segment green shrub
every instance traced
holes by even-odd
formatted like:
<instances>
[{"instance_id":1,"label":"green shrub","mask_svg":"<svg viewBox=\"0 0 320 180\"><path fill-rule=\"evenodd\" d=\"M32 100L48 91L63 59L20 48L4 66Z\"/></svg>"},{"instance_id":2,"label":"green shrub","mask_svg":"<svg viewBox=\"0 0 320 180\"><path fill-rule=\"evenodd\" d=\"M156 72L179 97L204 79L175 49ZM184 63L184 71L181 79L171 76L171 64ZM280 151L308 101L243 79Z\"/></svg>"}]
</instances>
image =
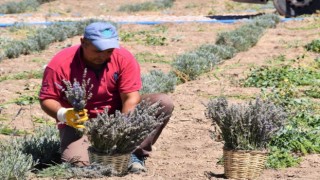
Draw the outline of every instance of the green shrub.
<instances>
[{"instance_id":1,"label":"green shrub","mask_svg":"<svg viewBox=\"0 0 320 180\"><path fill-rule=\"evenodd\" d=\"M0 142L0 159L1 157L0 166L0 179L4 180L19 179L26 179L28 173L32 168L34 166L34 162L31 155L25 154L23 153L15 146L14 141L10 142L2 142L4 141Z\"/></svg>"},{"instance_id":2,"label":"green shrub","mask_svg":"<svg viewBox=\"0 0 320 180\"><path fill-rule=\"evenodd\" d=\"M40 178L60 179L66 178L64 179L69 179L75 176L73 174L71 171L72 165L68 163L63 163L59 164L51 165L49 167L42 169L37 172L36 176Z\"/></svg>"},{"instance_id":3,"label":"green shrub","mask_svg":"<svg viewBox=\"0 0 320 180\"><path fill-rule=\"evenodd\" d=\"M221 60L219 59L224 60L229 59L233 57L235 55L236 51L233 47L229 46L221 45L217 45L206 44L202 45L198 48L194 52L201 56L210 58L211 59L217 59L217 63L216 64ZM215 57L216 56L218 57Z\"/></svg>"},{"instance_id":4,"label":"green shrub","mask_svg":"<svg viewBox=\"0 0 320 180\"><path fill-rule=\"evenodd\" d=\"M210 71L214 65L218 62L218 58L213 55L208 57L201 56L194 52L189 53L183 54L179 56L173 61L172 66L175 70L178 78L186 78L181 81L184 81L195 80L198 76L202 74ZM182 77L178 74L183 74ZM212 58L214 59L210 59L210 57Z\"/></svg>"},{"instance_id":5,"label":"green shrub","mask_svg":"<svg viewBox=\"0 0 320 180\"><path fill-rule=\"evenodd\" d=\"M0 5L0 13L7 14L12 14L21 13L29 11L35 11L41 4L49 2L55 0L23 0L19 2L9 2Z\"/></svg>"},{"instance_id":6,"label":"green shrub","mask_svg":"<svg viewBox=\"0 0 320 180\"><path fill-rule=\"evenodd\" d=\"M52 25L50 25L45 28L38 28L36 32L32 35L28 35L27 39L10 41L9 42L5 42L3 46L4 48L3 52L3 56L9 58L16 58L23 54L25 55L35 51L40 51L46 49L51 43L64 40L71 37L82 34L85 27L90 23L97 20L91 19L89 20L74 22L70 22L66 24L61 23L57 23ZM16 27L23 26L18 24L17 23Z\"/></svg>"},{"instance_id":7,"label":"green shrub","mask_svg":"<svg viewBox=\"0 0 320 180\"><path fill-rule=\"evenodd\" d=\"M266 167L271 168L275 168L275 169L291 167L297 166L301 161L301 158L297 156L296 156L291 152L283 148L272 147L270 153L270 154L267 159Z\"/></svg>"},{"instance_id":8,"label":"green shrub","mask_svg":"<svg viewBox=\"0 0 320 180\"><path fill-rule=\"evenodd\" d=\"M46 28L45 31L48 34L52 35L54 37L55 41L63 41L68 38L78 35L82 33L77 27L78 26L71 26L67 24L62 24L62 23L60 24L54 24Z\"/></svg>"},{"instance_id":9,"label":"green shrub","mask_svg":"<svg viewBox=\"0 0 320 180\"><path fill-rule=\"evenodd\" d=\"M275 15L265 15L254 18L251 22L250 22L233 31L229 32L225 32L219 33L217 37L216 44L229 46L234 48L239 52L248 50L251 47L255 45L260 37L261 37L267 27L268 28L275 27L277 23L281 22L280 21L279 17Z\"/></svg>"},{"instance_id":10,"label":"green shrub","mask_svg":"<svg viewBox=\"0 0 320 180\"><path fill-rule=\"evenodd\" d=\"M312 86L312 87L304 91L305 94L310 97L314 98L318 98L319 100L320 96L320 93L319 86Z\"/></svg>"},{"instance_id":11,"label":"green shrub","mask_svg":"<svg viewBox=\"0 0 320 180\"><path fill-rule=\"evenodd\" d=\"M17 139L17 144L20 151L25 154L30 155L31 155L34 161L39 163L38 165L39 167L46 166L50 164L56 163L61 161L60 158L61 157L60 150L60 138L58 132L58 131L55 126L42 126L35 129L36 134L27 135L23 138L21 138Z\"/></svg>"},{"instance_id":12,"label":"green shrub","mask_svg":"<svg viewBox=\"0 0 320 180\"><path fill-rule=\"evenodd\" d=\"M159 46L163 46L167 45L166 40L167 40L166 37L162 36L158 36L147 34L146 33L146 37L145 41L146 45Z\"/></svg>"},{"instance_id":13,"label":"green shrub","mask_svg":"<svg viewBox=\"0 0 320 180\"><path fill-rule=\"evenodd\" d=\"M13 42L11 43L10 43L6 49L4 51L5 56L9 58L15 58L19 57L22 53L23 52L23 48L22 43L18 42Z\"/></svg>"},{"instance_id":14,"label":"green shrub","mask_svg":"<svg viewBox=\"0 0 320 180\"><path fill-rule=\"evenodd\" d=\"M156 4L152 2L143 2L145 3L135 4L131 4L119 6L121 7L117 10L119 11L126 12L130 12L147 11L153 11L157 10Z\"/></svg>"},{"instance_id":15,"label":"green shrub","mask_svg":"<svg viewBox=\"0 0 320 180\"><path fill-rule=\"evenodd\" d=\"M80 167L75 167L68 163L63 163L61 164L57 164L41 170L37 172L37 177L43 178L58 179L69 179L74 178L78 179L83 178L91 178L89 179L96 178L103 178L107 176L112 176L114 172L112 170L111 166L107 166L98 164L92 164L88 166Z\"/></svg>"},{"instance_id":16,"label":"green shrub","mask_svg":"<svg viewBox=\"0 0 320 180\"><path fill-rule=\"evenodd\" d=\"M302 98L298 96L297 92L297 88L291 83L289 81L285 81L282 85L282 82L278 88L274 88L269 92L265 93L264 96L270 99L278 105L284 107L289 114L288 120L286 125L284 129L279 132L270 142L270 146L277 149L275 151L271 151L269 158L269 164L268 166L276 168L287 167L295 166L299 161L299 157L311 153L319 153L320 149L320 133L319 129L320 121L319 108L319 104L306 98Z\"/></svg>"},{"instance_id":17,"label":"green shrub","mask_svg":"<svg viewBox=\"0 0 320 180\"><path fill-rule=\"evenodd\" d=\"M319 84L320 77L320 73L319 72L315 70L311 70L300 67L296 68L294 68L288 65L280 67L268 67L270 66L259 67L251 70L250 74L248 76L244 81L244 86L249 87L279 87L284 81L288 81L294 84L295 85L306 85Z\"/></svg>"},{"instance_id":18,"label":"green shrub","mask_svg":"<svg viewBox=\"0 0 320 180\"><path fill-rule=\"evenodd\" d=\"M229 32L225 32L219 33L217 37L216 44L220 45L224 45L235 48L238 52L245 51L249 49L251 47L255 45L261 36L264 30L264 28L259 26L255 26L251 24L247 24L233 31Z\"/></svg>"},{"instance_id":19,"label":"green shrub","mask_svg":"<svg viewBox=\"0 0 320 180\"><path fill-rule=\"evenodd\" d=\"M279 16L275 14L266 14L264 15L255 17L252 23L257 26L259 26L265 28L275 28L276 26L280 21L281 20Z\"/></svg>"},{"instance_id":20,"label":"green shrub","mask_svg":"<svg viewBox=\"0 0 320 180\"><path fill-rule=\"evenodd\" d=\"M280 148L284 148L289 151L296 153L299 153L304 155L312 153L319 153L320 151L320 134L319 130L310 128L305 128L288 125L280 132L278 136L274 137L275 138L271 141L271 145Z\"/></svg>"},{"instance_id":21,"label":"green shrub","mask_svg":"<svg viewBox=\"0 0 320 180\"><path fill-rule=\"evenodd\" d=\"M163 9L172 7L174 2L174 0L156 0L152 2L146 2L135 4L122 5L118 10L119 11L130 12L147 11L155 11Z\"/></svg>"},{"instance_id":22,"label":"green shrub","mask_svg":"<svg viewBox=\"0 0 320 180\"><path fill-rule=\"evenodd\" d=\"M29 11L35 11L38 6L40 6L39 2L36 0L22 0L24 1L16 2L9 2L0 6L0 13L6 14L10 14L21 13Z\"/></svg>"},{"instance_id":23,"label":"green shrub","mask_svg":"<svg viewBox=\"0 0 320 180\"><path fill-rule=\"evenodd\" d=\"M314 40L310 43L305 46L305 47L308 51L312 51L315 52L320 53L320 39L316 39L318 40Z\"/></svg>"},{"instance_id":24,"label":"green shrub","mask_svg":"<svg viewBox=\"0 0 320 180\"><path fill-rule=\"evenodd\" d=\"M176 84L177 82L177 77L172 73L166 74L164 73L160 70L152 70L147 74L143 75L142 78L143 87L141 91L140 92L141 94L156 93L164 93L173 92Z\"/></svg>"}]
</instances>

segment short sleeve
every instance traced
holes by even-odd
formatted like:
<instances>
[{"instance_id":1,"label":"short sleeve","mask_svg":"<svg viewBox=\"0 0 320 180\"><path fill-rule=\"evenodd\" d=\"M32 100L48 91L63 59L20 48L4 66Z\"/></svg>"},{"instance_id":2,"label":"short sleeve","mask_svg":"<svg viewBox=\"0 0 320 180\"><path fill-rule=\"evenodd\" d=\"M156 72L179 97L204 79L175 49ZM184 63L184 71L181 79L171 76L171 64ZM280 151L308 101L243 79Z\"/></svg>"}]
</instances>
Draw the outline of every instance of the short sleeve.
<instances>
[{"instance_id":1,"label":"short sleeve","mask_svg":"<svg viewBox=\"0 0 320 180\"><path fill-rule=\"evenodd\" d=\"M39 98L40 100L51 99L59 100L60 98L63 87L62 84L62 80L60 76L53 70L49 67L46 67L43 77L42 84L40 91Z\"/></svg>"}]
</instances>

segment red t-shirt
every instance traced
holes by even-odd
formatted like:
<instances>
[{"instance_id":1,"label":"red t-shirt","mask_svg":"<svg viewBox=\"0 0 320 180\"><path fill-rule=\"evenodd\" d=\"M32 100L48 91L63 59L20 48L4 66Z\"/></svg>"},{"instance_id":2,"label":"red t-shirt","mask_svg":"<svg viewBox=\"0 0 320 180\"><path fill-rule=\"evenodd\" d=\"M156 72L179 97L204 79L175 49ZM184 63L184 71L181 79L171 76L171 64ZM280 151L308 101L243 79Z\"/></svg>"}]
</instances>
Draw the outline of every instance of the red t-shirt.
<instances>
[{"instance_id":1,"label":"red t-shirt","mask_svg":"<svg viewBox=\"0 0 320 180\"><path fill-rule=\"evenodd\" d=\"M132 54L121 46L120 49L114 49L110 61L108 61L104 69L97 74L85 65L81 57L81 47L79 45L67 48L66 48L55 55L46 67L43 78L42 85L39 96L40 100L49 99L53 99L59 101L62 105L62 106L67 108L72 107L68 102L65 95L62 91L62 87L66 88L62 80L68 80L73 84L75 78L81 84L83 79L84 69L87 68L87 72L86 79L90 78L89 86L93 85L92 92L92 97L87 102L86 109L88 109L89 118L93 118L96 117L97 111L100 112L107 106L109 110L109 113L113 113L117 110L121 110L122 106L120 95L120 93L127 93L137 91L141 89L142 83L140 73L140 66Z\"/></svg>"}]
</instances>

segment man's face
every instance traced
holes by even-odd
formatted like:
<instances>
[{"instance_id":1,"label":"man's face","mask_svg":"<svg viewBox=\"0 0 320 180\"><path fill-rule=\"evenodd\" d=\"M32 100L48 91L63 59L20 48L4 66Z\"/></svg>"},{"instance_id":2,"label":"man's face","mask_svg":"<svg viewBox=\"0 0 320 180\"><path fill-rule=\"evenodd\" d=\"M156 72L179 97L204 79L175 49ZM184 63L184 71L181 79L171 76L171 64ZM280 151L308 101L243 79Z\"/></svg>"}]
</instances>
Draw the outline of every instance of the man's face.
<instances>
[{"instance_id":1,"label":"man's face","mask_svg":"<svg viewBox=\"0 0 320 180\"><path fill-rule=\"evenodd\" d=\"M81 44L83 51L83 55L85 60L88 65L97 66L104 64L107 60L109 60L112 53L114 49L109 49L102 51L98 50L90 41L82 38L81 40Z\"/></svg>"}]
</instances>

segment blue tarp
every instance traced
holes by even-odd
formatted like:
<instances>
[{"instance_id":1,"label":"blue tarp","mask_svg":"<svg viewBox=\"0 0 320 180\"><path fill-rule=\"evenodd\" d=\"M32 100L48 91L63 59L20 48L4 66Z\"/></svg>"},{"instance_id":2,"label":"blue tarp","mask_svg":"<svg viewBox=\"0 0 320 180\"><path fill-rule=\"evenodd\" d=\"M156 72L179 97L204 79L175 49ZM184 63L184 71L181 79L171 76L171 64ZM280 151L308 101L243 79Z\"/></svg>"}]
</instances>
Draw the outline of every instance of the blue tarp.
<instances>
[{"instance_id":1,"label":"blue tarp","mask_svg":"<svg viewBox=\"0 0 320 180\"><path fill-rule=\"evenodd\" d=\"M185 21L120 21L115 23L122 24L134 24L149 25L153 25L165 23L219 23L230 24L241 21L247 20L249 19L227 19L221 20L214 19L210 20L203 20ZM24 22L21 24L28 25L51 25L55 23L69 23L67 22ZM294 20L296 21L303 20L303 18L283 18L282 17L281 22L285 22ZM1 23L0 21L0 27L6 27L13 26L18 24L20 23Z\"/></svg>"}]
</instances>

